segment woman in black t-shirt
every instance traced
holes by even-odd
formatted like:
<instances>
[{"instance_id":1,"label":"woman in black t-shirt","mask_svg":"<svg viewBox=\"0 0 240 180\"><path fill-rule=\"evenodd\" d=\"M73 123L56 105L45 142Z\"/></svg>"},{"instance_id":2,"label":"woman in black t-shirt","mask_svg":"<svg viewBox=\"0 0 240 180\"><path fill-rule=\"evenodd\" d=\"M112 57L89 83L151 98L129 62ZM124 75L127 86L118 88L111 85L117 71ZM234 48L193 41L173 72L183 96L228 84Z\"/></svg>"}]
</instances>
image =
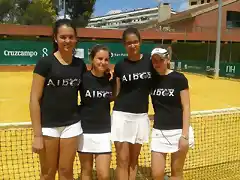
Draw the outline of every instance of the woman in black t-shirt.
<instances>
[{"instance_id":1,"label":"woman in black t-shirt","mask_svg":"<svg viewBox=\"0 0 240 180\"><path fill-rule=\"evenodd\" d=\"M128 55L128 57L115 65L114 72L117 78L117 90L118 94L115 101L112 116L112 129L111 127L112 140L115 144L117 155L117 179L136 179L138 160L142 144L148 142L150 129L149 125L148 110L148 100L150 89L151 75L152 65L150 60L150 56L144 55L140 53L141 37L137 29L133 28L127 28L123 34L123 42Z\"/></svg>"},{"instance_id":2,"label":"woman in black t-shirt","mask_svg":"<svg viewBox=\"0 0 240 180\"><path fill-rule=\"evenodd\" d=\"M110 102L112 98L114 83L114 78L110 79L110 74L105 73L108 70L110 54L108 48L102 45L95 45L91 51L90 56L92 63L92 69L83 74L83 82L80 88L81 99L80 114L83 131L83 134L80 138L80 143L78 149L81 165L81 180L85 180L92 179L93 158L95 158L97 174L98 179L110 180L110 170L111 154L112 146L110 138L111 127L110 108Z\"/></svg>"},{"instance_id":3,"label":"woman in black t-shirt","mask_svg":"<svg viewBox=\"0 0 240 180\"><path fill-rule=\"evenodd\" d=\"M164 178L164 174L166 158L167 153L171 153L171 178L175 180L183 180L183 169L184 163L189 147L192 147L194 143L193 130L189 123L190 117L190 102L188 82L187 78L181 73L174 71L170 70L170 51L166 48L162 47L160 48L155 48L152 52L151 56L154 69L158 72L153 78L151 95L153 107L155 112L154 117L154 126L152 132L151 150L152 154L151 163L153 179L156 180L160 180Z\"/></svg>"},{"instance_id":4,"label":"woman in black t-shirt","mask_svg":"<svg viewBox=\"0 0 240 180\"><path fill-rule=\"evenodd\" d=\"M77 42L77 34L76 29L71 20L66 19L62 19L57 21L53 30L54 40L54 53L46 57L41 58L37 63L34 70L30 100L30 112L34 136L33 145L33 151L39 154L41 169L41 179L55 179L56 171L58 171L60 180L63 179L73 179L73 164L79 140L79 136L82 132L81 125L78 115L78 92L82 79L82 75L86 70L86 66L82 60L73 56L73 52Z\"/></svg>"}]
</instances>

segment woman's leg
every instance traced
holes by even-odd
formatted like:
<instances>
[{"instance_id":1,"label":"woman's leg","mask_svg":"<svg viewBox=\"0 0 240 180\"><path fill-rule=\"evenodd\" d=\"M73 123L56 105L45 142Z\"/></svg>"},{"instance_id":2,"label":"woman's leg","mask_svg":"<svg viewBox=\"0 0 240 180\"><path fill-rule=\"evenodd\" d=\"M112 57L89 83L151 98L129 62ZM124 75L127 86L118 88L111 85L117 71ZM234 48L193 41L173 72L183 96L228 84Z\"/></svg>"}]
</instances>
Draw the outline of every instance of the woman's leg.
<instances>
[{"instance_id":1,"label":"woman's leg","mask_svg":"<svg viewBox=\"0 0 240 180\"><path fill-rule=\"evenodd\" d=\"M73 165L76 154L77 148L79 141L79 136L74 136L76 137L66 138L61 138L60 140L60 144L59 161L59 168L58 166L59 174L59 179L62 180L72 180L73 178Z\"/></svg>"},{"instance_id":2,"label":"woman's leg","mask_svg":"<svg viewBox=\"0 0 240 180\"><path fill-rule=\"evenodd\" d=\"M96 164L97 176L98 180L110 180L110 169L111 157L111 153L107 153L105 154L97 154L95 155L96 159Z\"/></svg>"},{"instance_id":3,"label":"woman's leg","mask_svg":"<svg viewBox=\"0 0 240 180\"><path fill-rule=\"evenodd\" d=\"M164 178L165 172L166 156L168 154L164 153L156 152L152 151L151 154L151 162L152 174L153 180L163 180Z\"/></svg>"},{"instance_id":4,"label":"woman's leg","mask_svg":"<svg viewBox=\"0 0 240 180\"><path fill-rule=\"evenodd\" d=\"M188 150L189 149L183 149L185 150L178 151L174 153L171 154L171 176L170 180L183 180L183 169L186 157Z\"/></svg>"},{"instance_id":5,"label":"woman's leg","mask_svg":"<svg viewBox=\"0 0 240 180\"><path fill-rule=\"evenodd\" d=\"M126 180L124 179L128 180L129 176L129 156L130 158L129 149L129 143L127 142L114 142L116 150L117 158L117 162L116 175L116 179L118 180Z\"/></svg>"},{"instance_id":6,"label":"woman's leg","mask_svg":"<svg viewBox=\"0 0 240 180\"><path fill-rule=\"evenodd\" d=\"M58 168L59 148L59 138L44 136L43 135L44 147L40 152L39 154L41 170L41 175L40 179L43 180L55 180L55 176Z\"/></svg>"},{"instance_id":7,"label":"woman's leg","mask_svg":"<svg viewBox=\"0 0 240 180\"><path fill-rule=\"evenodd\" d=\"M129 151L130 155L129 160L129 180L135 180L136 178L138 166L138 159L141 149L142 145L140 144L130 144L129 147Z\"/></svg>"},{"instance_id":8,"label":"woman's leg","mask_svg":"<svg viewBox=\"0 0 240 180\"><path fill-rule=\"evenodd\" d=\"M81 166L81 180L92 180L92 176L93 164L93 154L89 153L79 153L80 162Z\"/></svg>"}]
</instances>

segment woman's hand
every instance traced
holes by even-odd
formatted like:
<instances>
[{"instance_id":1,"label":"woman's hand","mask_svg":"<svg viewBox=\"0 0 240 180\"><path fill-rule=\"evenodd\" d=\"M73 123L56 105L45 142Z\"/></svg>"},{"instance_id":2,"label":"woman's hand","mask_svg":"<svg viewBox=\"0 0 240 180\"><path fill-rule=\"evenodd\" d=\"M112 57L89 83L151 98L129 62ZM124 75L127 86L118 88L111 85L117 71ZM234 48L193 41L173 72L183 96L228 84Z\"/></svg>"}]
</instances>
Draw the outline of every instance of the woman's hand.
<instances>
[{"instance_id":1,"label":"woman's hand","mask_svg":"<svg viewBox=\"0 0 240 180\"><path fill-rule=\"evenodd\" d=\"M41 136L38 136L34 137L34 138L32 146L32 151L35 153L39 154L40 152L44 147L43 141L43 137Z\"/></svg>"},{"instance_id":2,"label":"woman's hand","mask_svg":"<svg viewBox=\"0 0 240 180\"><path fill-rule=\"evenodd\" d=\"M179 140L179 142L178 147L180 151L187 151L189 148L189 140L181 136Z\"/></svg>"},{"instance_id":3,"label":"woman's hand","mask_svg":"<svg viewBox=\"0 0 240 180\"><path fill-rule=\"evenodd\" d=\"M109 67L105 72L109 77L109 81L111 81L112 80L114 76L114 72L112 70L111 71Z\"/></svg>"}]
</instances>

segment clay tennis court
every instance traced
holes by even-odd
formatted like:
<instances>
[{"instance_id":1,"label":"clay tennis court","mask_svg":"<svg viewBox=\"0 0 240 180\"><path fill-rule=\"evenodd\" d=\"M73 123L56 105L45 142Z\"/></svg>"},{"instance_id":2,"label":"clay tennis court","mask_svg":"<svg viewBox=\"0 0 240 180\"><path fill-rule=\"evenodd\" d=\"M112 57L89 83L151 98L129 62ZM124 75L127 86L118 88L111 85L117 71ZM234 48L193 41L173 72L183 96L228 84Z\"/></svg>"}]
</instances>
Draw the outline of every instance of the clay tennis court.
<instances>
[{"instance_id":1,"label":"clay tennis court","mask_svg":"<svg viewBox=\"0 0 240 180\"><path fill-rule=\"evenodd\" d=\"M217 109L236 107L240 107L239 93L240 91L240 81L235 81L231 80L221 79L216 80L203 76L189 74L185 74L189 81L190 90L191 96L191 110L194 111ZM0 82L1 86L0 101L0 107L1 111L0 116L0 122L10 123L15 122L26 122L30 121L30 118L28 108L30 92L32 77L32 73L29 69L28 72L0 72ZM150 102L149 109L149 114L153 115L153 110Z\"/></svg>"},{"instance_id":2,"label":"clay tennis court","mask_svg":"<svg viewBox=\"0 0 240 180\"><path fill-rule=\"evenodd\" d=\"M240 140L240 110L232 107L240 107L239 93L240 91L240 82L231 80L221 79L216 80L203 76L189 74L185 74L188 79L191 93L191 110L194 111L191 119L191 123L194 129L195 141L195 147L189 151L184 168L184 175L186 180L227 180L240 179L240 174L239 170L240 162L240 148L239 144ZM0 129L1 144L0 171L0 179L31 179L33 180L38 179L40 171L39 167L39 163L37 155L32 154L31 148L32 138L32 133L28 108L32 76L32 72L26 67L27 71L16 72L17 68L13 71L7 70L0 72L0 82L1 86L0 101L0 123L7 123L30 122L23 126L19 125L9 127L4 124ZM139 163L138 180L151 179L151 155L148 143L143 145L139 159ZM116 166L116 153L113 145L111 169L111 177L113 177ZM78 179L80 171L80 163L76 157L74 169L74 178ZM169 163L171 158L167 157L168 164L165 171L169 174L170 170ZM153 110L151 105L149 105L149 114L153 115ZM226 109L215 111L205 111L214 109Z\"/></svg>"}]
</instances>

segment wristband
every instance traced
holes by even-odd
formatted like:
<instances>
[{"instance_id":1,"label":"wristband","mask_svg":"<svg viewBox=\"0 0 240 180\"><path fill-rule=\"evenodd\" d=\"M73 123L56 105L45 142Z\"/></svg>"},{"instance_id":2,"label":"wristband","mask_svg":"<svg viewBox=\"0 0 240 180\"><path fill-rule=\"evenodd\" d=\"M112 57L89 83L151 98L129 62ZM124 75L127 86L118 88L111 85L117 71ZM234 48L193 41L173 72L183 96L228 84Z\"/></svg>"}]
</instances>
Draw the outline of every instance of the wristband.
<instances>
[{"instance_id":1,"label":"wristband","mask_svg":"<svg viewBox=\"0 0 240 180\"><path fill-rule=\"evenodd\" d=\"M182 138L186 140L190 140L189 139L187 136L181 135L181 139Z\"/></svg>"}]
</instances>

